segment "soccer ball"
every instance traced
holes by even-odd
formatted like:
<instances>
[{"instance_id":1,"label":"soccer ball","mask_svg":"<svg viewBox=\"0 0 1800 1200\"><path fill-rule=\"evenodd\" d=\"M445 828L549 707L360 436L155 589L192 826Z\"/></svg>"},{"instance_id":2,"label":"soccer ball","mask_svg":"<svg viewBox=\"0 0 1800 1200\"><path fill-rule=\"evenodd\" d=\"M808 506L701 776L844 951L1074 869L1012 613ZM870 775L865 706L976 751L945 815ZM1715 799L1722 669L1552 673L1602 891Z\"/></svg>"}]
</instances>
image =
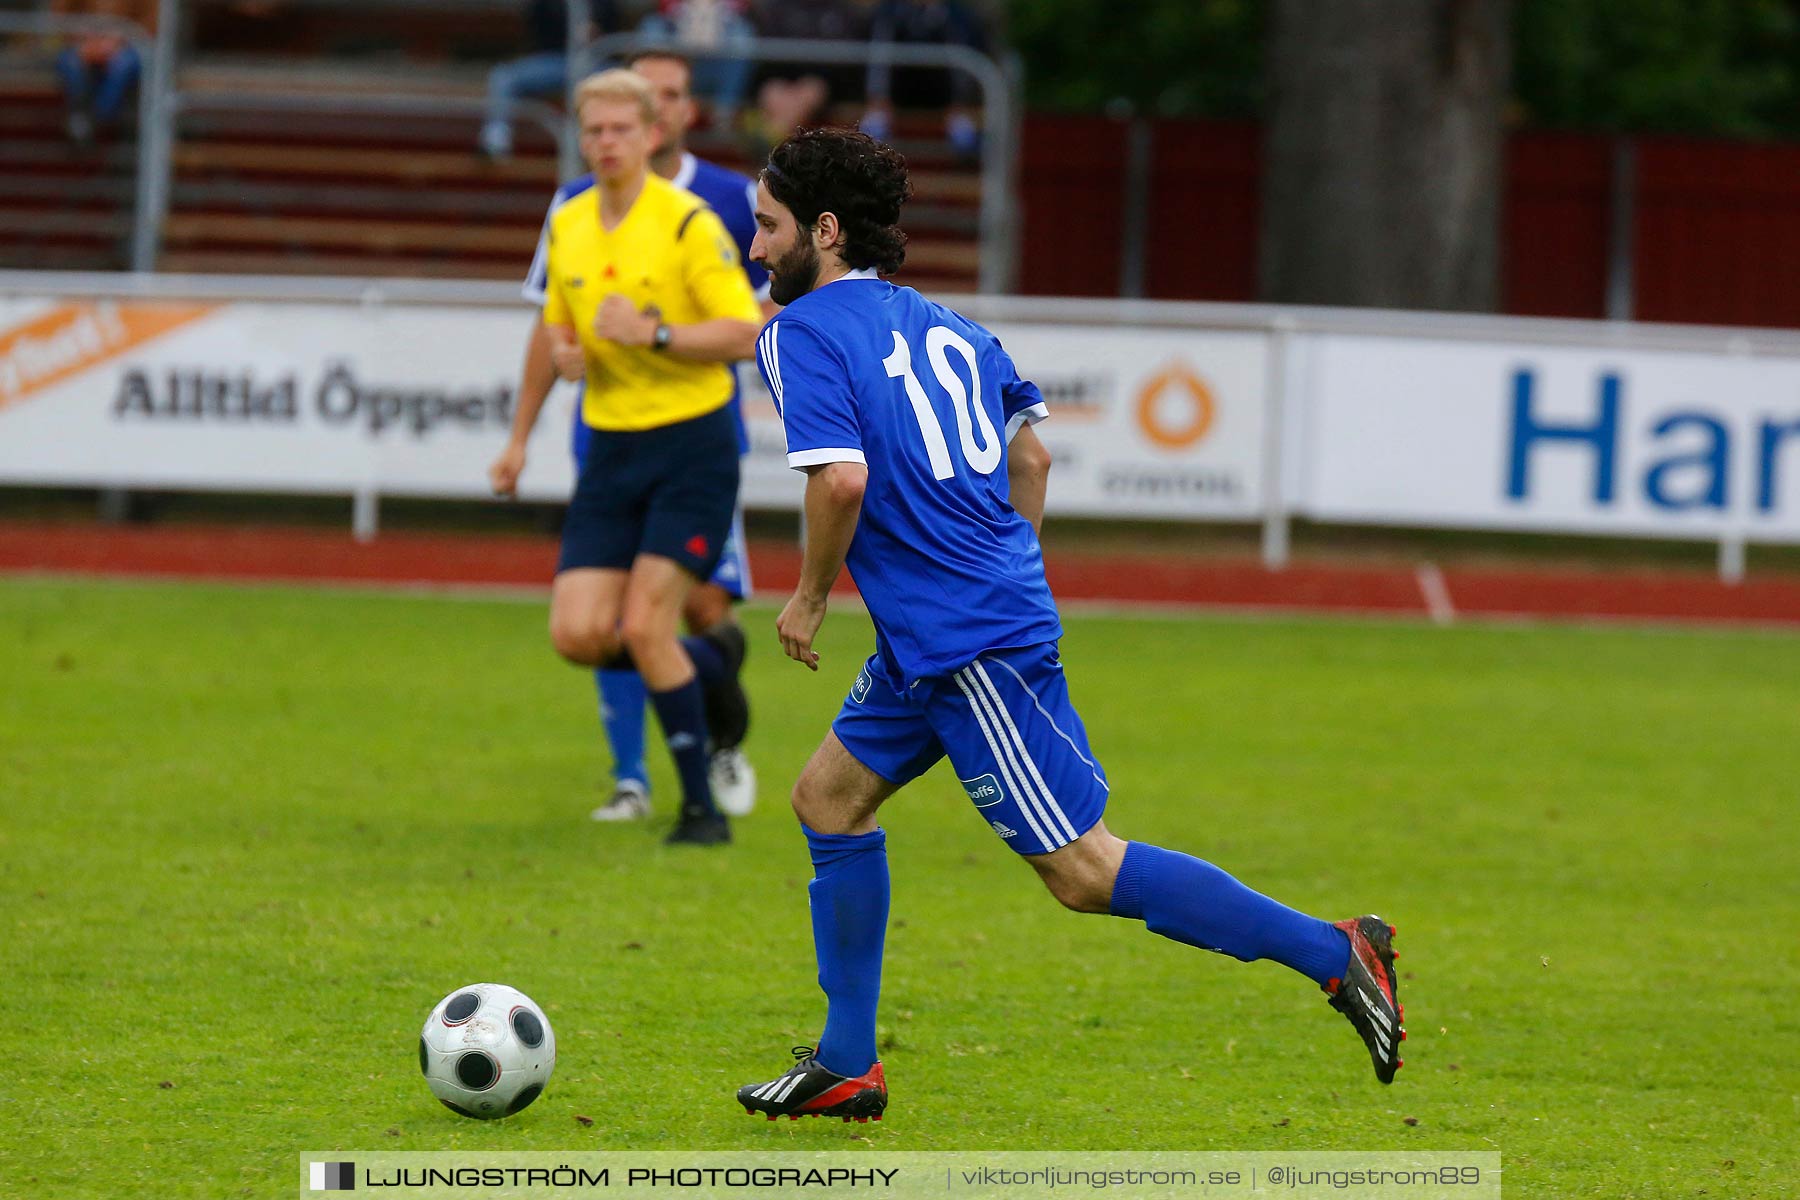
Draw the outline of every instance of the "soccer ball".
<instances>
[{"instance_id":1,"label":"soccer ball","mask_svg":"<svg viewBox=\"0 0 1800 1200\"><path fill-rule=\"evenodd\" d=\"M420 1035L419 1064L432 1093L447 1107L464 1116L484 1120L504 1118L523 1110L541 1094L554 1067L556 1056L555 1036L542 1010L527 996L508 985L477 983L453 991L433 1008Z\"/></svg>"}]
</instances>

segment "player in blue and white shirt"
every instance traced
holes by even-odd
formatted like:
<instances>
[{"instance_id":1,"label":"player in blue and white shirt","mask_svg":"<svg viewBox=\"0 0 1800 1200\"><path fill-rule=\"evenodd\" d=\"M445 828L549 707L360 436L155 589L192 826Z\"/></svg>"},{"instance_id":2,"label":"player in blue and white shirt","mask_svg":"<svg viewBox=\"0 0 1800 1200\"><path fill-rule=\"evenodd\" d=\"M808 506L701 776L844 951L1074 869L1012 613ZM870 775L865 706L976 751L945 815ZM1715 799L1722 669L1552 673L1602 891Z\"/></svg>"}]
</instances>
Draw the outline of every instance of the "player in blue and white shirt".
<instances>
[{"instance_id":1,"label":"player in blue and white shirt","mask_svg":"<svg viewBox=\"0 0 1800 1200\"><path fill-rule=\"evenodd\" d=\"M1390 926L1371 915L1331 924L1257 894L1209 862L1111 834L1102 819L1110 787L1072 704L1057 647L1061 631L1037 539L1049 457L1029 426L1047 416L1042 398L988 331L911 290L881 280L905 257L898 215L910 188L900 156L860 133L818 128L797 133L775 149L760 177L752 258L768 264L774 300L788 306L760 335L757 358L782 416L790 465L806 473L806 544L800 583L776 623L786 655L817 671L814 643L835 577L847 566L869 609L878 639L823 743L803 770L792 795L816 870L809 892L819 980L829 1002L823 1035L784 1075L737 1092L749 1112L878 1118L888 1098L874 1039L889 886L880 804L945 756L979 814L1070 909L1140 919L1162 936L1245 959L1272 958L1314 979L1359 1031L1384 1084L1398 1066L1401 1015L1395 995Z\"/></svg>"},{"instance_id":2,"label":"player in blue and white shirt","mask_svg":"<svg viewBox=\"0 0 1800 1200\"><path fill-rule=\"evenodd\" d=\"M747 259L755 228L753 211L756 183L740 173L699 159L685 149L685 135L696 119L690 61L673 51L647 50L630 59L628 66L649 81L657 99L663 141L650 160L651 170L699 197L717 214L737 244L747 277L767 317L773 315L765 269ZM601 668L595 672L603 727L614 759L614 791L592 814L597 821L635 820L648 814L650 794L646 760L645 686L635 671ZM683 618L693 633L732 623L732 604L750 596L751 577L740 505L720 561L709 581L690 591ZM716 803L727 815L742 816L753 809L756 776L740 745L746 731L748 714L708 709L716 749L711 761L710 780ZM541 309L547 290L549 220L560 207L594 186L589 173L562 185L556 192L522 294L526 301ZM542 404L554 382L548 337L541 322L534 325L520 388L520 405ZM578 466L585 458L592 433L577 404L572 424L572 450ZM748 452L749 442L739 397L735 392L729 405L737 430L740 454Z\"/></svg>"}]
</instances>

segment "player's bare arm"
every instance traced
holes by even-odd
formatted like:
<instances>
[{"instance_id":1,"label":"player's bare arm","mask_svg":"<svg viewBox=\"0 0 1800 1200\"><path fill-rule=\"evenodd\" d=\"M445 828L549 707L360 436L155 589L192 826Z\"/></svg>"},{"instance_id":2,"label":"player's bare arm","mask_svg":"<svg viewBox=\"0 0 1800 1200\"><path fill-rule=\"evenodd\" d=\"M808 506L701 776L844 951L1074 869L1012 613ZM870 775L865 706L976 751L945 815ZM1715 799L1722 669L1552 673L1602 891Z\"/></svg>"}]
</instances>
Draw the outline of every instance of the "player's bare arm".
<instances>
[{"instance_id":1,"label":"player's bare arm","mask_svg":"<svg viewBox=\"0 0 1800 1200\"><path fill-rule=\"evenodd\" d=\"M807 533L799 584L778 618L777 629L785 655L817 672L819 657L811 645L826 615L829 593L843 567L859 518L868 475L866 465L853 462L835 462L809 468L804 500Z\"/></svg>"},{"instance_id":2,"label":"player's bare arm","mask_svg":"<svg viewBox=\"0 0 1800 1200\"><path fill-rule=\"evenodd\" d=\"M697 362L733 362L751 358L760 328L756 323L730 318L716 318L688 324L664 323L657 313L638 309L627 296L615 293L604 300L595 318L594 329L596 335L624 346L643 348L656 346L659 328L668 330L659 349L674 357Z\"/></svg>"},{"instance_id":3,"label":"player's bare arm","mask_svg":"<svg viewBox=\"0 0 1800 1200\"><path fill-rule=\"evenodd\" d=\"M516 495L517 484L525 466L527 441L559 372L553 357L554 340L550 327L535 321L527 344L516 401L512 428L508 443L489 469L489 481L493 491L500 496Z\"/></svg>"},{"instance_id":4,"label":"player's bare arm","mask_svg":"<svg viewBox=\"0 0 1800 1200\"><path fill-rule=\"evenodd\" d=\"M1019 429L1008 448L1007 461L1010 500L1014 509L1030 523L1034 530L1040 532L1047 489L1047 478L1052 459L1049 451L1028 424Z\"/></svg>"}]
</instances>

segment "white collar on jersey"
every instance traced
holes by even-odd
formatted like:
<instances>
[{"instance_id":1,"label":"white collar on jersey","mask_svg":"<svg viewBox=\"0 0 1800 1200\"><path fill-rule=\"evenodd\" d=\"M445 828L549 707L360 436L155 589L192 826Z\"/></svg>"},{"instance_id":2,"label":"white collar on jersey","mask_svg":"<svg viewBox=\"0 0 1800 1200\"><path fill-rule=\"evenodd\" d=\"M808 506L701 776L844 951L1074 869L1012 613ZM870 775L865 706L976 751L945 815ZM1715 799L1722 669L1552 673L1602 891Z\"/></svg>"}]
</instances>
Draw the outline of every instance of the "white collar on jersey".
<instances>
[{"instance_id":1,"label":"white collar on jersey","mask_svg":"<svg viewBox=\"0 0 1800 1200\"><path fill-rule=\"evenodd\" d=\"M879 280L879 272L874 268L865 268L850 271L830 283L834 283L849 280ZM830 286L829 283L823 286Z\"/></svg>"},{"instance_id":2,"label":"white collar on jersey","mask_svg":"<svg viewBox=\"0 0 1800 1200\"><path fill-rule=\"evenodd\" d=\"M684 189L689 189L697 172L698 161L693 153L684 151L676 175L670 180L675 186Z\"/></svg>"}]
</instances>

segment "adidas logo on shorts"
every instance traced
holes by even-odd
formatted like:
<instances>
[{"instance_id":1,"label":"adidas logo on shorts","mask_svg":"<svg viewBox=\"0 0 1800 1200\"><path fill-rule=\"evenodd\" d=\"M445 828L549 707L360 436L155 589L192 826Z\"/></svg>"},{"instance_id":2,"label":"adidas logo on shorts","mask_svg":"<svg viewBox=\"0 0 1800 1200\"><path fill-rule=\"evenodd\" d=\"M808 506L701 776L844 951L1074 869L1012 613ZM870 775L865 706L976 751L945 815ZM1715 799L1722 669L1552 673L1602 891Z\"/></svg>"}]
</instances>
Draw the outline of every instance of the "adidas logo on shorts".
<instances>
[{"instance_id":1,"label":"adidas logo on shorts","mask_svg":"<svg viewBox=\"0 0 1800 1200\"><path fill-rule=\"evenodd\" d=\"M990 823L995 832L1003 839L1009 839L1016 836L1016 831L1010 828L1001 822L997 821L990 822Z\"/></svg>"}]
</instances>

